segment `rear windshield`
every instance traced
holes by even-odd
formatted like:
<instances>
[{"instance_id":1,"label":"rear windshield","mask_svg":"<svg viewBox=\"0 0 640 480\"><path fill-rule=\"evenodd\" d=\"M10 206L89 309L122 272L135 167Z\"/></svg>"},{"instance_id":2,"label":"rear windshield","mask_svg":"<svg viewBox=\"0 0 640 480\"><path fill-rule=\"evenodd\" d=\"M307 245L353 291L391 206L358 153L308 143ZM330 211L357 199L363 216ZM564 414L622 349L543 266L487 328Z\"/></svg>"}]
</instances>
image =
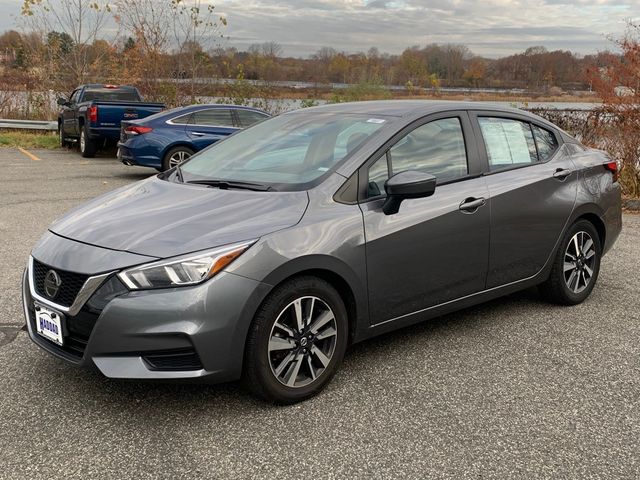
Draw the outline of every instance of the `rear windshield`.
<instances>
[{"instance_id":1,"label":"rear windshield","mask_svg":"<svg viewBox=\"0 0 640 480\"><path fill-rule=\"evenodd\" d=\"M139 94L134 90L106 89L108 88L92 88L84 91L83 101L102 101L125 102L137 102L141 100Z\"/></svg>"}]
</instances>

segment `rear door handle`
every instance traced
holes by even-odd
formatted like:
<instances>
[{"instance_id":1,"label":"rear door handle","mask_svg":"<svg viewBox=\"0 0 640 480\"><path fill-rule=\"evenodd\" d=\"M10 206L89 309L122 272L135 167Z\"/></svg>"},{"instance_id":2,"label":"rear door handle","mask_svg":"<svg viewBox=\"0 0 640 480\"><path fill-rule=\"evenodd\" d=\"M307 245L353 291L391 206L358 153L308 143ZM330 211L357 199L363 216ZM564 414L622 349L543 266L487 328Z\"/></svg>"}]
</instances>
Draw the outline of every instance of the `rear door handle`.
<instances>
[{"instance_id":1,"label":"rear door handle","mask_svg":"<svg viewBox=\"0 0 640 480\"><path fill-rule=\"evenodd\" d=\"M565 169L559 168L553 173L553 177L557 179L562 181L566 179L572 172L570 169Z\"/></svg>"},{"instance_id":2,"label":"rear door handle","mask_svg":"<svg viewBox=\"0 0 640 480\"><path fill-rule=\"evenodd\" d=\"M459 206L459 210L465 213L475 213L478 209L486 204L486 201L484 197L478 198L471 197L464 200Z\"/></svg>"},{"instance_id":3,"label":"rear door handle","mask_svg":"<svg viewBox=\"0 0 640 480\"><path fill-rule=\"evenodd\" d=\"M205 136L206 134L207 133L197 132L191 132L192 135L197 136Z\"/></svg>"}]
</instances>

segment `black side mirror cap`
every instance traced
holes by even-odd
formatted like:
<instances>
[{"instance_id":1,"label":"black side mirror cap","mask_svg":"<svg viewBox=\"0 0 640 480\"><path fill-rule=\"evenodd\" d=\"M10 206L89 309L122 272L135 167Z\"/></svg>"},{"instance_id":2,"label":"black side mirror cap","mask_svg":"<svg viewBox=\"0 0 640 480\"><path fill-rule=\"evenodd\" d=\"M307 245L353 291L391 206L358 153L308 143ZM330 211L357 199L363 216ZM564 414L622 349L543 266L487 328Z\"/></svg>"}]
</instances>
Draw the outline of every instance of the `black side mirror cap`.
<instances>
[{"instance_id":1,"label":"black side mirror cap","mask_svg":"<svg viewBox=\"0 0 640 480\"><path fill-rule=\"evenodd\" d=\"M418 171L409 170L394 175L385 182L385 190L387 194L387 198L382 208L385 215L391 215L398 212L401 202L406 199L427 197L434 194L436 187L436 177L430 174Z\"/></svg>"},{"instance_id":2,"label":"black side mirror cap","mask_svg":"<svg viewBox=\"0 0 640 480\"><path fill-rule=\"evenodd\" d=\"M65 106L69 103L67 99L61 97L57 99L57 104L60 106Z\"/></svg>"}]
</instances>

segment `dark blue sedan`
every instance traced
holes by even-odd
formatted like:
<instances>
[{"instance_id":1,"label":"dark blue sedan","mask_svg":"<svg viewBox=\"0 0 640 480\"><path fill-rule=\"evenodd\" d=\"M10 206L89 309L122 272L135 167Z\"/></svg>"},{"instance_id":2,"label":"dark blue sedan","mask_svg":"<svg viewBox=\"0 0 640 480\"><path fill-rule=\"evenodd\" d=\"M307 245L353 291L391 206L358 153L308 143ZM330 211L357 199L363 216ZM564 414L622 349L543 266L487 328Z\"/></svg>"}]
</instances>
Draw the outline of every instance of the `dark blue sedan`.
<instances>
[{"instance_id":1,"label":"dark blue sedan","mask_svg":"<svg viewBox=\"0 0 640 480\"><path fill-rule=\"evenodd\" d=\"M195 153L242 128L245 128L271 116L263 111L247 107L224 105L194 105L161 112L142 119L122 122L120 142L118 144L118 158L125 164L153 167L159 170L167 170L182 162Z\"/></svg>"}]
</instances>

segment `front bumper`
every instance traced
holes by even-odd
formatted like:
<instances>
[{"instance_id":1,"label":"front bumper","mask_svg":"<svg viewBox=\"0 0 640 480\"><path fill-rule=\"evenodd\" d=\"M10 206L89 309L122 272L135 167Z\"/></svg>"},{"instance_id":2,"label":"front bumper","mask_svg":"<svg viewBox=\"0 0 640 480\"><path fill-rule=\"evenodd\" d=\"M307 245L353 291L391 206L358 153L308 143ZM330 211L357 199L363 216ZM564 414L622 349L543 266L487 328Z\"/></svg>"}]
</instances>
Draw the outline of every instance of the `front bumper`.
<instances>
[{"instance_id":1,"label":"front bumper","mask_svg":"<svg viewBox=\"0 0 640 480\"><path fill-rule=\"evenodd\" d=\"M201 379L215 383L238 379L241 375L246 335L254 313L269 289L268 285L233 274L223 272L205 283L192 287L132 292L118 286L119 281L115 275L109 276L75 315L58 308L65 316L63 331L65 346L61 347L36 332L34 303L39 301L32 276L28 267L23 278L23 301L29 336L39 347L60 358L80 366L96 366L105 376L113 378L162 380L183 379ZM57 309L50 301L45 307Z\"/></svg>"}]
</instances>

